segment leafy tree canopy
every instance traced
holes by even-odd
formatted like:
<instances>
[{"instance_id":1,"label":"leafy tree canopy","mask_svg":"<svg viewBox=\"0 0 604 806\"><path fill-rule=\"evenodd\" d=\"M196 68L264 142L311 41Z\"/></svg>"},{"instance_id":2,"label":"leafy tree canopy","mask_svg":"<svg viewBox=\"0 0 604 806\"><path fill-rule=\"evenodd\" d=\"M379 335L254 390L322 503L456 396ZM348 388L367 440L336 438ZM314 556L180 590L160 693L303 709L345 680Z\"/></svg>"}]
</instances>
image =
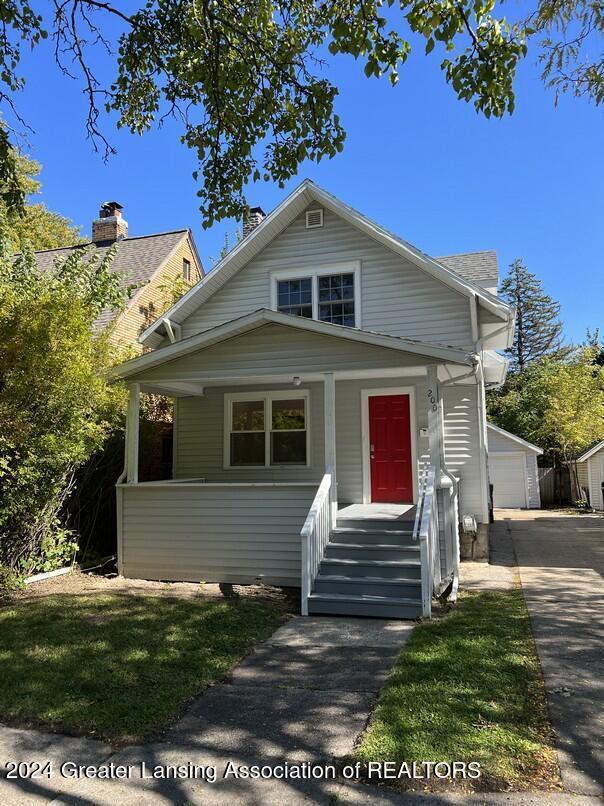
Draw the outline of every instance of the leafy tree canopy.
<instances>
[{"instance_id":1,"label":"leafy tree canopy","mask_svg":"<svg viewBox=\"0 0 604 806\"><path fill-rule=\"evenodd\" d=\"M125 402L123 387L106 383L105 372L117 360L108 330L94 334L93 323L104 308L120 309L124 304L119 275L111 271L112 250L101 260L93 248L79 251L56 263L53 270L41 273L30 250L15 260L7 247L0 254L0 488L0 580L38 570L49 570L64 561L74 547L71 536L62 528L59 513L69 491L74 471L102 446L107 434L120 422Z\"/></svg>"},{"instance_id":2,"label":"leafy tree canopy","mask_svg":"<svg viewBox=\"0 0 604 806\"><path fill-rule=\"evenodd\" d=\"M567 462L582 452L593 443L604 439L604 368L595 363L598 348L584 347L577 350L567 361L548 358L531 363L523 373L512 379L509 385L489 396L489 413L492 420L503 428L543 447L549 454Z\"/></svg>"},{"instance_id":3,"label":"leafy tree canopy","mask_svg":"<svg viewBox=\"0 0 604 806\"><path fill-rule=\"evenodd\" d=\"M519 61L526 56L529 42L535 41L545 81L559 92L570 91L601 103L604 98L604 63L600 54L604 20L600 0L539 0L527 17L511 22L495 11L495 0L291 0L149 0L129 14L109 0L54 0L48 20L37 14L29 0L3 0L0 39L0 98L18 114L12 98L25 82L18 69L22 46L34 46L53 32L56 57L66 74L80 74L89 104L88 135L108 153L113 149L98 127L101 106L118 114L118 125L140 134L170 114L182 121L184 142L198 154L202 184L199 194L205 226L227 216L239 216L245 208L245 183L262 178L282 184L296 173L301 161L332 157L344 148L345 130L335 110L337 89L322 71L322 55L349 55L363 64L366 77L387 77L394 85L414 43L419 42L427 54L436 52L445 78L459 98L471 103L483 115L500 117L514 110L513 82ZM90 48L117 51L116 79L108 86L99 81L90 66ZM106 25L109 17L120 29L114 36L115 25Z\"/></svg>"},{"instance_id":4,"label":"leafy tree canopy","mask_svg":"<svg viewBox=\"0 0 604 806\"><path fill-rule=\"evenodd\" d=\"M562 324L560 320L560 304L544 292L542 282L528 270L521 260L517 259L512 263L508 274L501 284L500 296L516 309L515 331L513 345L505 352L510 359L512 372L523 372L529 363L548 356L563 356L564 352L562 344Z\"/></svg>"}]
</instances>

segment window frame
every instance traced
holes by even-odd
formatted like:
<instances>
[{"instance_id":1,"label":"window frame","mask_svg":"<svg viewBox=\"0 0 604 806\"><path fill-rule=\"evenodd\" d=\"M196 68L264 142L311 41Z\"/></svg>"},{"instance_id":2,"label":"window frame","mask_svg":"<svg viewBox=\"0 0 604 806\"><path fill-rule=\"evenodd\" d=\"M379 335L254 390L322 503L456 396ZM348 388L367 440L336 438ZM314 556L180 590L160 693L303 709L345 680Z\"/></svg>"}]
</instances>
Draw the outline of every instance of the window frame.
<instances>
[{"instance_id":1,"label":"window frame","mask_svg":"<svg viewBox=\"0 0 604 806\"><path fill-rule=\"evenodd\" d=\"M345 274L353 274L354 280L354 311L355 322L354 329L360 329L362 325L361 296L361 260L315 266L299 267L283 270L273 271L270 276L270 291L271 309L278 312L278 282L284 280L300 280L310 278L312 282L312 317L313 321L319 321L319 300L318 277Z\"/></svg>"},{"instance_id":2,"label":"window frame","mask_svg":"<svg viewBox=\"0 0 604 806\"><path fill-rule=\"evenodd\" d=\"M257 392L237 392L224 394L224 410L223 469L228 470L246 471L269 470L274 468L289 469L311 468L311 442L310 437L311 425L310 402L310 390L301 388L282 390L269 390ZM287 400L290 399L304 399L305 426L306 440L306 460L305 464L281 463L271 463L272 405L273 400ZM256 432L265 434L265 459L264 464L249 465L231 465L231 434L243 432L232 432L232 402L241 402L264 401L264 431ZM303 429L286 429L298 431Z\"/></svg>"},{"instance_id":3,"label":"window frame","mask_svg":"<svg viewBox=\"0 0 604 806\"><path fill-rule=\"evenodd\" d=\"M189 259L182 257L182 269L181 276L185 281L190 282L191 280L191 272L192 264ZM186 273L184 272L186 268Z\"/></svg>"}]
</instances>

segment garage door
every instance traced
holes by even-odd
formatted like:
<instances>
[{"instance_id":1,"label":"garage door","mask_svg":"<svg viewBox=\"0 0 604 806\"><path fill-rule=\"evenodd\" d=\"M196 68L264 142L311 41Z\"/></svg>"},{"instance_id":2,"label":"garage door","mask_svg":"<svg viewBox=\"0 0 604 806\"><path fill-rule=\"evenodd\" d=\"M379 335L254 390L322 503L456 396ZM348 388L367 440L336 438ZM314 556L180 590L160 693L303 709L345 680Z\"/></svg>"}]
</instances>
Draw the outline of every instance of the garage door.
<instances>
[{"instance_id":1,"label":"garage door","mask_svg":"<svg viewBox=\"0 0 604 806\"><path fill-rule=\"evenodd\" d=\"M489 456L489 466L490 478L493 488L494 507L503 508L527 507L525 467L525 460L524 455L514 454L491 454Z\"/></svg>"}]
</instances>

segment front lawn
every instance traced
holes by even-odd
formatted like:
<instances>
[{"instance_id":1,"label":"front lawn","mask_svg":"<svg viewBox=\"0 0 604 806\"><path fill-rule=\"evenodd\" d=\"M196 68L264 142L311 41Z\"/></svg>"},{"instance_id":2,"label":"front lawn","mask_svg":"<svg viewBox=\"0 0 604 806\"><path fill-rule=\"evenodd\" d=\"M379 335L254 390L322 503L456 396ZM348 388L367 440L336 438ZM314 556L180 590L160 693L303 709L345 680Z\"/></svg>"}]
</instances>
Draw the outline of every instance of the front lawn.
<instances>
[{"instance_id":1,"label":"front lawn","mask_svg":"<svg viewBox=\"0 0 604 806\"><path fill-rule=\"evenodd\" d=\"M560 781L540 668L535 649L524 599L520 589L504 592L463 593L456 607L441 619L419 625L414 631L384 688L358 752L362 761L479 761L483 775L475 788L518 789L556 786ZM426 782L414 781L407 785L423 788Z\"/></svg>"},{"instance_id":2,"label":"front lawn","mask_svg":"<svg viewBox=\"0 0 604 806\"><path fill-rule=\"evenodd\" d=\"M157 734L181 713L188 702L213 682L223 677L234 663L250 651L257 642L268 637L285 617L285 604L275 601L180 599L169 597L106 594L77 596L53 595L0 608L0 722L94 736L118 743L140 741Z\"/></svg>"}]
</instances>

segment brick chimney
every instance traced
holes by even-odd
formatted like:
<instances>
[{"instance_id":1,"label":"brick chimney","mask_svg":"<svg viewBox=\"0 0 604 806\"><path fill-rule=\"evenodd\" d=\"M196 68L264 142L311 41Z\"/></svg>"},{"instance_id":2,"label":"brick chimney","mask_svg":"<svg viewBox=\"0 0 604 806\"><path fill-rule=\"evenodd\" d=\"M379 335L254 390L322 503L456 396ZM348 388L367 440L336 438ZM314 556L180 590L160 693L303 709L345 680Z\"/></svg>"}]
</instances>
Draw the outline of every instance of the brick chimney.
<instances>
[{"instance_id":1,"label":"brick chimney","mask_svg":"<svg viewBox=\"0 0 604 806\"><path fill-rule=\"evenodd\" d=\"M114 201L102 203L99 214L99 218L95 219L92 224L92 242L96 244L108 244L125 239L128 235L128 225L126 221L122 216L122 205Z\"/></svg>"},{"instance_id":2,"label":"brick chimney","mask_svg":"<svg viewBox=\"0 0 604 806\"><path fill-rule=\"evenodd\" d=\"M254 207L249 209L248 213L243 224L243 238L247 237L262 221L265 217L265 214L261 207Z\"/></svg>"}]
</instances>

